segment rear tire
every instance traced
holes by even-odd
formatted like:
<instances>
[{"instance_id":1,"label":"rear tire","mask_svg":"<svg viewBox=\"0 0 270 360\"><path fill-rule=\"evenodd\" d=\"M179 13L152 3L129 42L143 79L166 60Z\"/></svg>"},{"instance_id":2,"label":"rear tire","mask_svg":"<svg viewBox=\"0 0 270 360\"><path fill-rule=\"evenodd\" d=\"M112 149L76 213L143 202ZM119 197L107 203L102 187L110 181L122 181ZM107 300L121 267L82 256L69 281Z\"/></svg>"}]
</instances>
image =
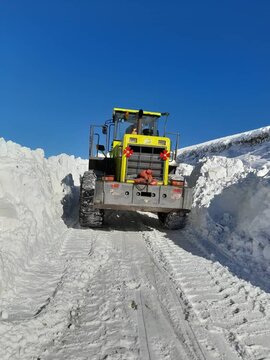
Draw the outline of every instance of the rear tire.
<instances>
[{"instance_id":1,"label":"rear tire","mask_svg":"<svg viewBox=\"0 0 270 360\"><path fill-rule=\"evenodd\" d=\"M82 227L86 227L93 228L102 227L104 219L104 214L103 210L94 209L93 204L94 194L95 188L96 176L93 170L85 172L81 180L80 197L79 221L79 222Z\"/></svg>"},{"instance_id":2,"label":"rear tire","mask_svg":"<svg viewBox=\"0 0 270 360\"><path fill-rule=\"evenodd\" d=\"M182 229L186 226L187 222L187 218L188 216L186 213L182 212L173 212L165 213L160 212L158 215L159 221L163 228L169 230L175 230Z\"/></svg>"}]
</instances>

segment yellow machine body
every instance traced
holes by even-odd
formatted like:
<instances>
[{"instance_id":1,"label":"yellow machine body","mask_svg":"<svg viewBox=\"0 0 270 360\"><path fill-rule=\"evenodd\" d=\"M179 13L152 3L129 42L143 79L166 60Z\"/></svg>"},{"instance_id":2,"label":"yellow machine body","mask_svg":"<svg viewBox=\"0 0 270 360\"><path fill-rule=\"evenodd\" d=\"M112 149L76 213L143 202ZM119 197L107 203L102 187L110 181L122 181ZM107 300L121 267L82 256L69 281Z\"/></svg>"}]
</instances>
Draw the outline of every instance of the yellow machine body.
<instances>
[{"instance_id":1,"label":"yellow machine body","mask_svg":"<svg viewBox=\"0 0 270 360\"><path fill-rule=\"evenodd\" d=\"M115 160L116 164L116 177L117 181L130 183L134 183L134 180L130 180L126 178L127 162L127 158L124 153L124 149L130 146L134 145L148 147L160 147L162 151L164 149L170 152L170 148L171 144L170 139L166 137L153 136L149 136L133 134L124 135L123 141L114 141L113 143L112 156ZM164 166L163 181L158 181L158 185L168 185L169 163L169 159L164 160Z\"/></svg>"}]
</instances>

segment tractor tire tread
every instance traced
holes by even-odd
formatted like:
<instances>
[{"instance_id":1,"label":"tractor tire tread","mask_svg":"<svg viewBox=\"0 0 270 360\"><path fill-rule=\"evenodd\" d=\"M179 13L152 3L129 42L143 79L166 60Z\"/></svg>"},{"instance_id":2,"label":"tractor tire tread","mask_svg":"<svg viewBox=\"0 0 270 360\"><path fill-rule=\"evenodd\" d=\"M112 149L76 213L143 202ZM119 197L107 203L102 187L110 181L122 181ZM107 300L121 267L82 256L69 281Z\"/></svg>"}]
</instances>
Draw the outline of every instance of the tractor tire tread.
<instances>
[{"instance_id":1,"label":"tractor tire tread","mask_svg":"<svg viewBox=\"0 0 270 360\"><path fill-rule=\"evenodd\" d=\"M104 212L101 210L93 208L94 193L95 189L96 176L94 171L90 170L85 172L83 176L81 181L80 198L79 221L81 227L96 228L101 227L103 224L104 216Z\"/></svg>"}]
</instances>

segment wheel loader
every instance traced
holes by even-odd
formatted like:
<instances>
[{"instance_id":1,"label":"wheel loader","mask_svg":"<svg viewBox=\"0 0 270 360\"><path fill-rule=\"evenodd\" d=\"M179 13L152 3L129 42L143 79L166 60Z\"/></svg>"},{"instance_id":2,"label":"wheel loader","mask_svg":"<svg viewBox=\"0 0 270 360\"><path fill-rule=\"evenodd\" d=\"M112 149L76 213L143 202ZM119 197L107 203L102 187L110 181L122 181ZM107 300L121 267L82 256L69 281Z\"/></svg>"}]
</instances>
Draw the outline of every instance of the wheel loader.
<instances>
[{"instance_id":1,"label":"wheel loader","mask_svg":"<svg viewBox=\"0 0 270 360\"><path fill-rule=\"evenodd\" d=\"M104 212L108 210L113 211L142 211L156 213L162 226L166 229L179 229L184 227L192 204L192 189L187 186L185 179L176 175L176 159L179 137L179 133L167 133L166 128L169 113L118 108L114 108L112 118L101 125L94 125L90 126L89 149L89 164L88 169L81 178L79 220L81 226L93 228L103 226ZM170 136L174 138L176 149L172 149ZM163 127L162 137L160 134Z\"/></svg>"}]
</instances>

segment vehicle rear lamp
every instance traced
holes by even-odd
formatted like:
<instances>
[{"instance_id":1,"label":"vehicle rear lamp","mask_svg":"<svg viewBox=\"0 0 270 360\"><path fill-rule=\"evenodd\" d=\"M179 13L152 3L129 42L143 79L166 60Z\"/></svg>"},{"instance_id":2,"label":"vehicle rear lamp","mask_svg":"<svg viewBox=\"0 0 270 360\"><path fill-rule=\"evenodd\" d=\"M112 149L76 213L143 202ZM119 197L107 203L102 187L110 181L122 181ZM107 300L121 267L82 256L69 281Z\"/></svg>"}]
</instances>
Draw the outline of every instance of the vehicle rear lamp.
<instances>
[{"instance_id":1,"label":"vehicle rear lamp","mask_svg":"<svg viewBox=\"0 0 270 360\"><path fill-rule=\"evenodd\" d=\"M166 140L158 140L158 145L166 146Z\"/></svg>"},{"instance_id":2,"label":"vehicle rear lamp","mask_svg":"<svg viewBox=\"0 0 270 360\"><path fill-rule=\"evenodd\" d=\"M173 189L174 194L175 193L179 193L180 195L182 193L182 189L178 188L180 189Z\"/></svg>"},{"instance_id":3,"label":"vehicle rear lamp","mask_svg":"<svg viewBox=\"0 0 270 360\"><path fill-rule=\"evenodd\" d=\"M102 177L102 181L114 181L115 179L114 175L109 175Z\"/></svg>"},{"instance_id":4,"label":"vehicle rear lamp","mask_svg":"<svg viewBox=\"0 0 270 360\"><path fill-rule=\"evenodd\" d=\"M114 189L119 188L119 184L117 183L113 183L115 184L111 184L111 188Z\"/></svg>"},{"instance_id":5,"label":"vehicle rear lamp","mask_svg":"<svg viewBox=\"0 0 270 360\"><path fill-rule=\"evenodd\" d=\"M130 143L137 143L137 138L132 138L132 136L129 140Z\"/></svg>"},{"instance_id":6,"label":"vehicle rear lamp","mask_svg":"<svg viewBox=\"0 0 270 360\"><path fill-rule=\"evenodd\" d=\"M172 186L183 187L184 187L185 182L181 180L172 180L171 183Z\"/></svg>"}]
</instances>

